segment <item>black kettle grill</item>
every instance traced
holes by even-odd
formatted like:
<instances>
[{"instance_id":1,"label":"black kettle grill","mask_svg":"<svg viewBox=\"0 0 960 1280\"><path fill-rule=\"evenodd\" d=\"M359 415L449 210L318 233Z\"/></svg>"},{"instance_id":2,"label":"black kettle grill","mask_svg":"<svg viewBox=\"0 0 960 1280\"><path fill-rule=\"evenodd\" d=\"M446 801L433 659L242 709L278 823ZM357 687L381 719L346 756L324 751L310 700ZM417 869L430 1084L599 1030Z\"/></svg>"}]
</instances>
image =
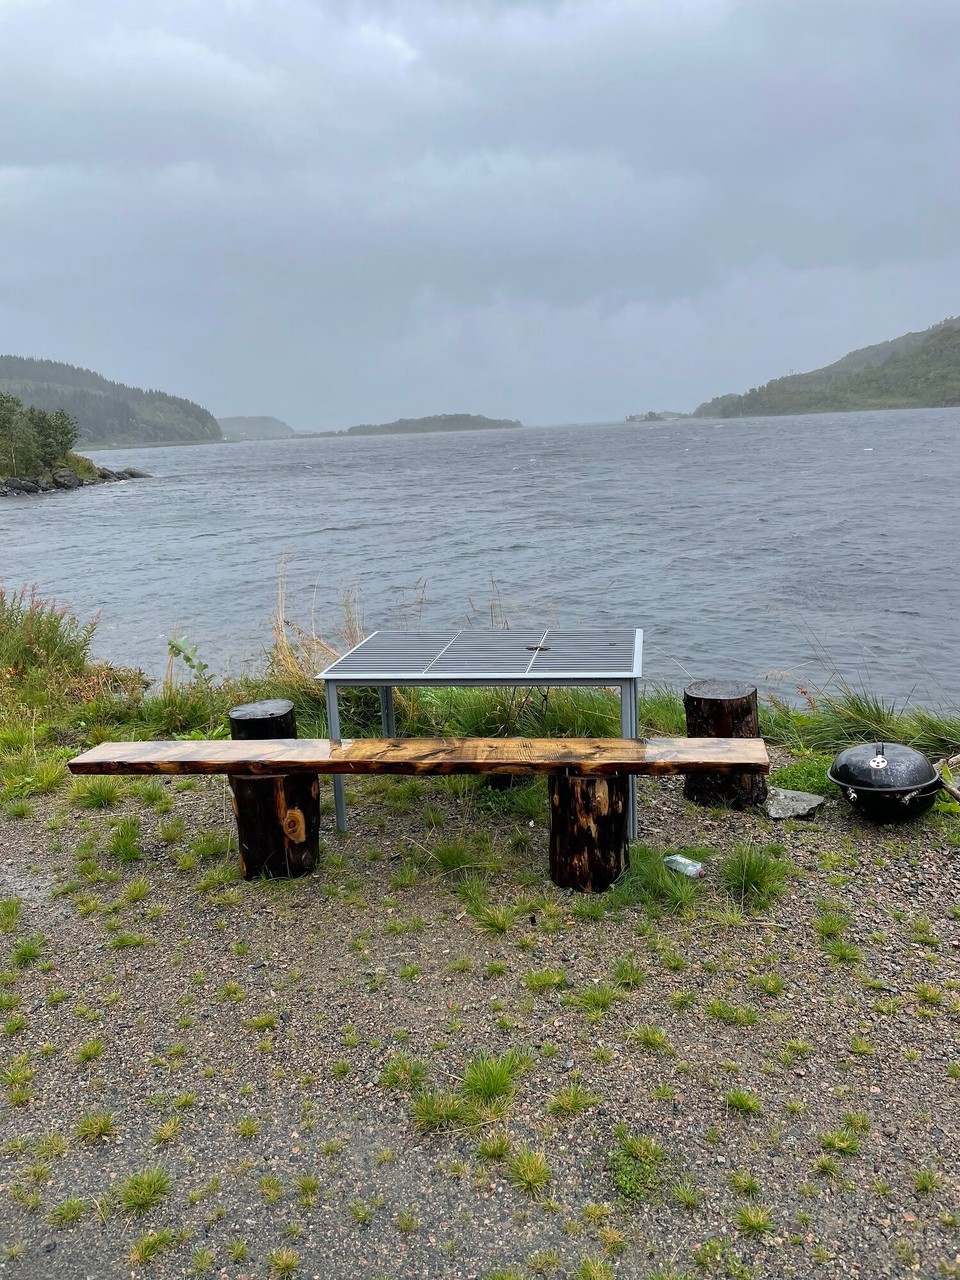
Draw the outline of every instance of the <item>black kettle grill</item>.
<instances>
[{"instance_id":1,"label":"black kettle grill","mask_svg":"<svg viewBox=\"0 0 960 1280\"><path fill-rule=\"evenodd\" d=\"M837 785L852 807L871 820L886 824L903 822L922 814L932 807L943 784L940 774L921 752L906 745L878 743L858 745L846 749L837 756L827 773L829 780Z\"/></svg>"}]
</instances>

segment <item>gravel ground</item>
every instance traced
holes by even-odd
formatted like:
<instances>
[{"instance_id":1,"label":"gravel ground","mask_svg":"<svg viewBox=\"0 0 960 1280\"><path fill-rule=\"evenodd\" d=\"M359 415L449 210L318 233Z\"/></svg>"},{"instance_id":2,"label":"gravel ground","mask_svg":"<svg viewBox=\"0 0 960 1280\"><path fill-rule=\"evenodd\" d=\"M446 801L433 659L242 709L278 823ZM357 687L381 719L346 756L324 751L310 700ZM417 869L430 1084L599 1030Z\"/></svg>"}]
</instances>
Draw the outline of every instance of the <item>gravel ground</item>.
<instances>
[{"instance_id":1,"label":"gravel ground","mask_svg":"<svg viewBox=\"0 0 960 1280\"><path fill-rule=\"evenodd\" d=\"M214 1276L669 1277L960 1276L960 921L956 893L960 821L935 815L902 829L865 827L835 799L815 823L773 824L761 816L693 809L675 781L641 783L641 833L651 845L709 849L700 901L683 913L651 917L641 905L605 912L602 900L564 895L548 884L545 813L486 812L473 789L410 781L367 782L351 795L351 833L338 836L326 812L322 868L297 882L238 883L225 845L232 823L222 780L150 783L105 809L79 809L66 788L20 819L0 817L0 897L22 902L2 915L2 1145L0 1149L0 1274L25 1277ZM791 869L783 895L759 916L737 913L719 883L722 852L745 840L783 845ZM513 1081L481 1116L463 1116L464 1072L474 1055L513 1050ZM452 846L471 861L502 866L491 878L491 904L509 908L480 918L456 876L440 869ZM462 1110L447 1127L425 1128L413 1111L420 1090L452 1091ZM110 845L119 820L140 821L139 859L125 862ZM153 1188L128 1179L154 1169Z\"/></svg>"}]
</instances>

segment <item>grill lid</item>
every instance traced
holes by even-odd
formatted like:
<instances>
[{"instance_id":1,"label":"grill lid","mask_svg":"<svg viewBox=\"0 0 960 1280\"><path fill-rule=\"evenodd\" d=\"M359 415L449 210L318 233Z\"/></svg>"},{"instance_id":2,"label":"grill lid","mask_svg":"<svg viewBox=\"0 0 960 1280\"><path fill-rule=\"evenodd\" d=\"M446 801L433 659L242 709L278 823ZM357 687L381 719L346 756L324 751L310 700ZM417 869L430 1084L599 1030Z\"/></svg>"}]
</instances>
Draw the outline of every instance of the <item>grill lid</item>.
<instances>
[{"instance_id":1,"label":"grill lid","mask_svg":"<svg viewBox=\"0 0 960 1280\"><path fill-rule=\"evenodd\" d=\"M836 758L828 771L828 779L842 787L851 787L861 791L894 792L910 791L940 780L935 768L921 752L908 746L899 744L874 743L857 745L844 750Z\"/></svg>"}]
</instances>

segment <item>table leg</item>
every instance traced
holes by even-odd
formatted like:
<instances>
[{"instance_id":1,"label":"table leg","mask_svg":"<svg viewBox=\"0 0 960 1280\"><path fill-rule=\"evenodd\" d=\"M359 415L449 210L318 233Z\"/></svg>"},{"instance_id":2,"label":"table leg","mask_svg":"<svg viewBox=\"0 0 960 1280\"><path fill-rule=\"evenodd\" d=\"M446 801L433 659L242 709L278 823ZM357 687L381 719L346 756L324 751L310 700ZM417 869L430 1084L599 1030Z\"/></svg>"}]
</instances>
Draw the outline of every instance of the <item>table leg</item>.
<instances>
[{"instance_id":1,"label":"table leg","mask_svg":"<svg viewBox=\"0 0 960 1280\"><path fill-rule=\"evenodd\" d=\"M381 718L382 730L385 737L392 738L397 737L393 690L392 686L378 686L381 709Z\"/></svg>"},{"instance_id":2,"label":"table leg","mask_svg":"<svg viewBox=\"0 0 960 1280\"><path fill-rule=\"evenodd\" d=\"M325 681L325 687L328 725L328 735L332 741L338 741L341 735L337 689L335 681ZM337 829L341 831L347 831L347 825L344 783L342 776L338 774L333 776L333 784L335 808L335 818Z\"/></svg>"},{"instance_id":3,"label":"table leg","mask_svg":"<svg viewBox=\"0 0 960 1280\"><path fill-rule=\"evenodd\" d=\"M621 736L625 738L637 738L639 725L638 716L638 690L636 681L629 681L621 684ZM632 841L637 839L638 833L637 801L637 776L631 773L628 791L628 818L627 829L628 839Z\"/></svg>"}]
</instances>

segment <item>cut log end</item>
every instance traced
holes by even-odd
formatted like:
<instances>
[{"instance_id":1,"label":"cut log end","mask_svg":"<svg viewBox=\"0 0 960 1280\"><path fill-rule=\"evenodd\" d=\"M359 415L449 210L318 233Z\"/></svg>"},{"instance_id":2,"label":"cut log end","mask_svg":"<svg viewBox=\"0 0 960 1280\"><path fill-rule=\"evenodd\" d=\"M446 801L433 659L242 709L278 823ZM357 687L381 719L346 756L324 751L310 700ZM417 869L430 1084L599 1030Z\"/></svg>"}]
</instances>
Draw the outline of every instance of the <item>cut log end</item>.
<instances>
[{"instance_id":1,"label":"cut log end","mask_svg":"<svg viewBox=\"0 0 960 1280\"><path fill-rule=\"evenodd\" d=\"M684 689L684 704L688 737L759 738L759 725L757 690L755 686L743 683L713 680L697 680ZM701 805L742 809L757 806L766 799L767 789L765 779L761 774L739 770L707 771L687 774L684 786L684 797Z\"/></svg>"}]
</instances>

